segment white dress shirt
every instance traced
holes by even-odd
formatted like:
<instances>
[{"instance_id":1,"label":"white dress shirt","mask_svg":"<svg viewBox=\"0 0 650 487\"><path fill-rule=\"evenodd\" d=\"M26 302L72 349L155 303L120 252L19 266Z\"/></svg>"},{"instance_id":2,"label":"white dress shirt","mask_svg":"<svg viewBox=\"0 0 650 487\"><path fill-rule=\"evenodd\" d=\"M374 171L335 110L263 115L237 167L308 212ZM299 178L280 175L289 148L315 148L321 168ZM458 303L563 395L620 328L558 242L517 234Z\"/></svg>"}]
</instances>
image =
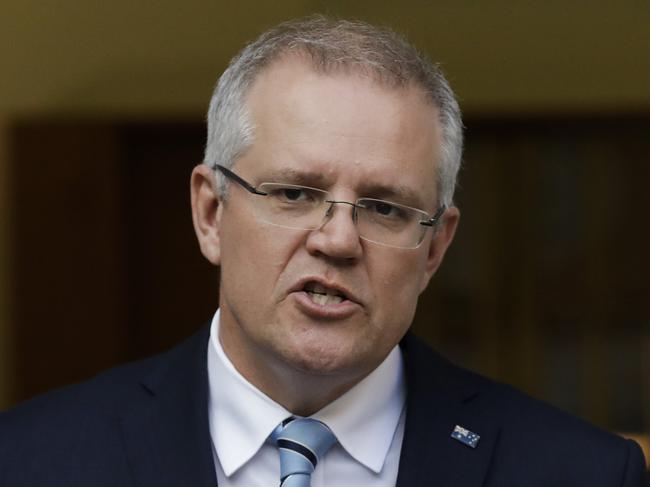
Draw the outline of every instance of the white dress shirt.
<instances>
[{"instance_id":1,"label":"white dress shirt","mask_svg":"<svg viewBox=\"0 0 650 487\"><path fill-rule=\"evenodd\" d=\"M364 379L343 395L310 417L325 422L339 440L319 462L312 476L311 487L357 487L362 486L395 487L404 428L404 407L406 395L401 351L397 345L382 363ZM223 350L218 335L220 314L218 310L212 322L208 348L209 420L217 478L219 487L266 487L279 485L280 475L279 453L268 437L277 425L292 414L256 388L238 372Z\"/></svg>"}]
</instances>

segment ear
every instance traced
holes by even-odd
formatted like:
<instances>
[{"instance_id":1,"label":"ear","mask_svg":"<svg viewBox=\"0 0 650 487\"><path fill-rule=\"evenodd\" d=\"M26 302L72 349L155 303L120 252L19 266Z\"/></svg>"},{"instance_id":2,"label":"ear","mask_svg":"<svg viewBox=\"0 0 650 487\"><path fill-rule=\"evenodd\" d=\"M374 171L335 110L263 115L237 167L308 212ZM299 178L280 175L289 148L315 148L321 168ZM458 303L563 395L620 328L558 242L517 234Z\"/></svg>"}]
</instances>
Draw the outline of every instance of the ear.
<instances>
[{"instance_id":1,"label":"ear","mask_svg":"<svg viewBox=\"0 0 650 487\"><path fill-rule=\"evenodd\" d=\"M191 177L191 197L192 215L194 228L201 251L205 258L214 265L220 265L220 243L219 230L223 204L215 190L215 180L214 171L205 164L200 164L194 168Z\"/></svg>"},{"instance_id":2,"label":"ear","mask_svg":"<svg viewBox=\"0 0 650 487\"><path fill-rule=\"evenodd\" d=\"M430 239L426 258L425 271L422 276L422 281L420 285L420 293L424 291L430 280L441 264L446 251L453 239L461 215L457 207L449 207L445 212L442 219L439 223L431 240Z\"/></svg>"}]
</instances>

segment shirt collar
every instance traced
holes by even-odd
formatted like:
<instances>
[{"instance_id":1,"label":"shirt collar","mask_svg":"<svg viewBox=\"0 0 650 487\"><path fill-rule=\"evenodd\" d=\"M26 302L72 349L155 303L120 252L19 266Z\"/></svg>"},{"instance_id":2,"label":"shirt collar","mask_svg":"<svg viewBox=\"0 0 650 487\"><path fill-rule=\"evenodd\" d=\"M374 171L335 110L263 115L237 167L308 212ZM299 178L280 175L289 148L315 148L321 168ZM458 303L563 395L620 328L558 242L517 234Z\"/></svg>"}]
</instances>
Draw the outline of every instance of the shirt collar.
<instances>
[{"instance_id":1,"label":"shirt collar","mask_svg":"<svg viewBox=\"0 0 650 487\"><path fill-rule=\"evenodd\" d=\"M376 473L381 471L395 434L405 402L406 394L402 353L396 345L383 362L366 377L343 395L312 416L329 426L345 450L355 459Z\"/></svg>"},{"instance_id":2,"label":"shirt collar","mask_svg":"<svg viewBox=\"0 0 650 487\"><path fill-rule=\"evenodd\" d=\"M210 432L214 446L225 475L229 477L254 456L277 425L292 414L256 388L238 372L223 350L218 335L220 313L218 309L212 321L208 351L209 408ZM379 366L353 388L312 416L326 423L334 433L342 447L357 461L376 473L380 472L390 447L405 403L406 393L401 350L396 346Z\"/></svg>"},{"instance_id":3,"label":"shirt collar","mask_svg":"<svg viewBox=\"0 0 650 487\"><path fill-rule=\"evenodd\" d=\"M220 313L218 309L212 321L208 351L209 411L210 432L214 446L225 475L230 476L254 456L277 425L292 414L256 388L238 372L223 350L218 335Z\"/></svg>"}]
</instances>

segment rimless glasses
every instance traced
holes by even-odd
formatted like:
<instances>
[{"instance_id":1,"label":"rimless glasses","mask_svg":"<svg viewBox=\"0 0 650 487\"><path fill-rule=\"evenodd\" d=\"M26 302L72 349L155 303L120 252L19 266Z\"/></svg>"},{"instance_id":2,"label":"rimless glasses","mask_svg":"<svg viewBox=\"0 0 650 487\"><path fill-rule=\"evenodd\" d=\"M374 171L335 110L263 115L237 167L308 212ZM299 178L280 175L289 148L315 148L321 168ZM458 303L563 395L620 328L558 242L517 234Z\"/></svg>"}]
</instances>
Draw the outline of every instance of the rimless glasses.
<instances>
[{"instance_id":1,"label":"rimless glasses","mask_svg":"<svg viewBox=\"0 0 650 487\"><path fill-rule=\"evenodd\" d=\"M339 201L333 199L330 193L321 189L291 184L267 182L254 186L224 166L216 165L217 169L230 180L235 182L252 194L259 197L253 198L254 212L260 221L284 228L307 230L313 230L322 226L332 216L335 204L351 205L353 219L360 237L367 241L391 247L407 249L417 248L423 241L427 230L438 224L447 206L441 205L433 216L429 216L425 211L389 201L369 198L359 198L355 202Z\"/></svg>"}]
</instances>

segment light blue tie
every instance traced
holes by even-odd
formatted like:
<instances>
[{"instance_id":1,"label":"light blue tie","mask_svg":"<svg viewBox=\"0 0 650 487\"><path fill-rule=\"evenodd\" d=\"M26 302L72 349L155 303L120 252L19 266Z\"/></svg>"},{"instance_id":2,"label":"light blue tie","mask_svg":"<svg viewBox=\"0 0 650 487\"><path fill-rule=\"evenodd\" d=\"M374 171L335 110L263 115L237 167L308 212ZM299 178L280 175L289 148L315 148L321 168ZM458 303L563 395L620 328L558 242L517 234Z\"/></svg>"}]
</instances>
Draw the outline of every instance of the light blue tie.
<instances>
[{"instance_id":1,"label":"light blue tie","mask_svg":"<svg viewBox=\"0 0 650 487\"><path fill-rule=\"evenodd\" d=\"M289 418L276 428L270 437L275 441L280 453L281 476L280 487L310 487L311 475L320 459L337 441L335 436L325 424L317 420L308 418Z\"/></svg>"}]
</instances>

